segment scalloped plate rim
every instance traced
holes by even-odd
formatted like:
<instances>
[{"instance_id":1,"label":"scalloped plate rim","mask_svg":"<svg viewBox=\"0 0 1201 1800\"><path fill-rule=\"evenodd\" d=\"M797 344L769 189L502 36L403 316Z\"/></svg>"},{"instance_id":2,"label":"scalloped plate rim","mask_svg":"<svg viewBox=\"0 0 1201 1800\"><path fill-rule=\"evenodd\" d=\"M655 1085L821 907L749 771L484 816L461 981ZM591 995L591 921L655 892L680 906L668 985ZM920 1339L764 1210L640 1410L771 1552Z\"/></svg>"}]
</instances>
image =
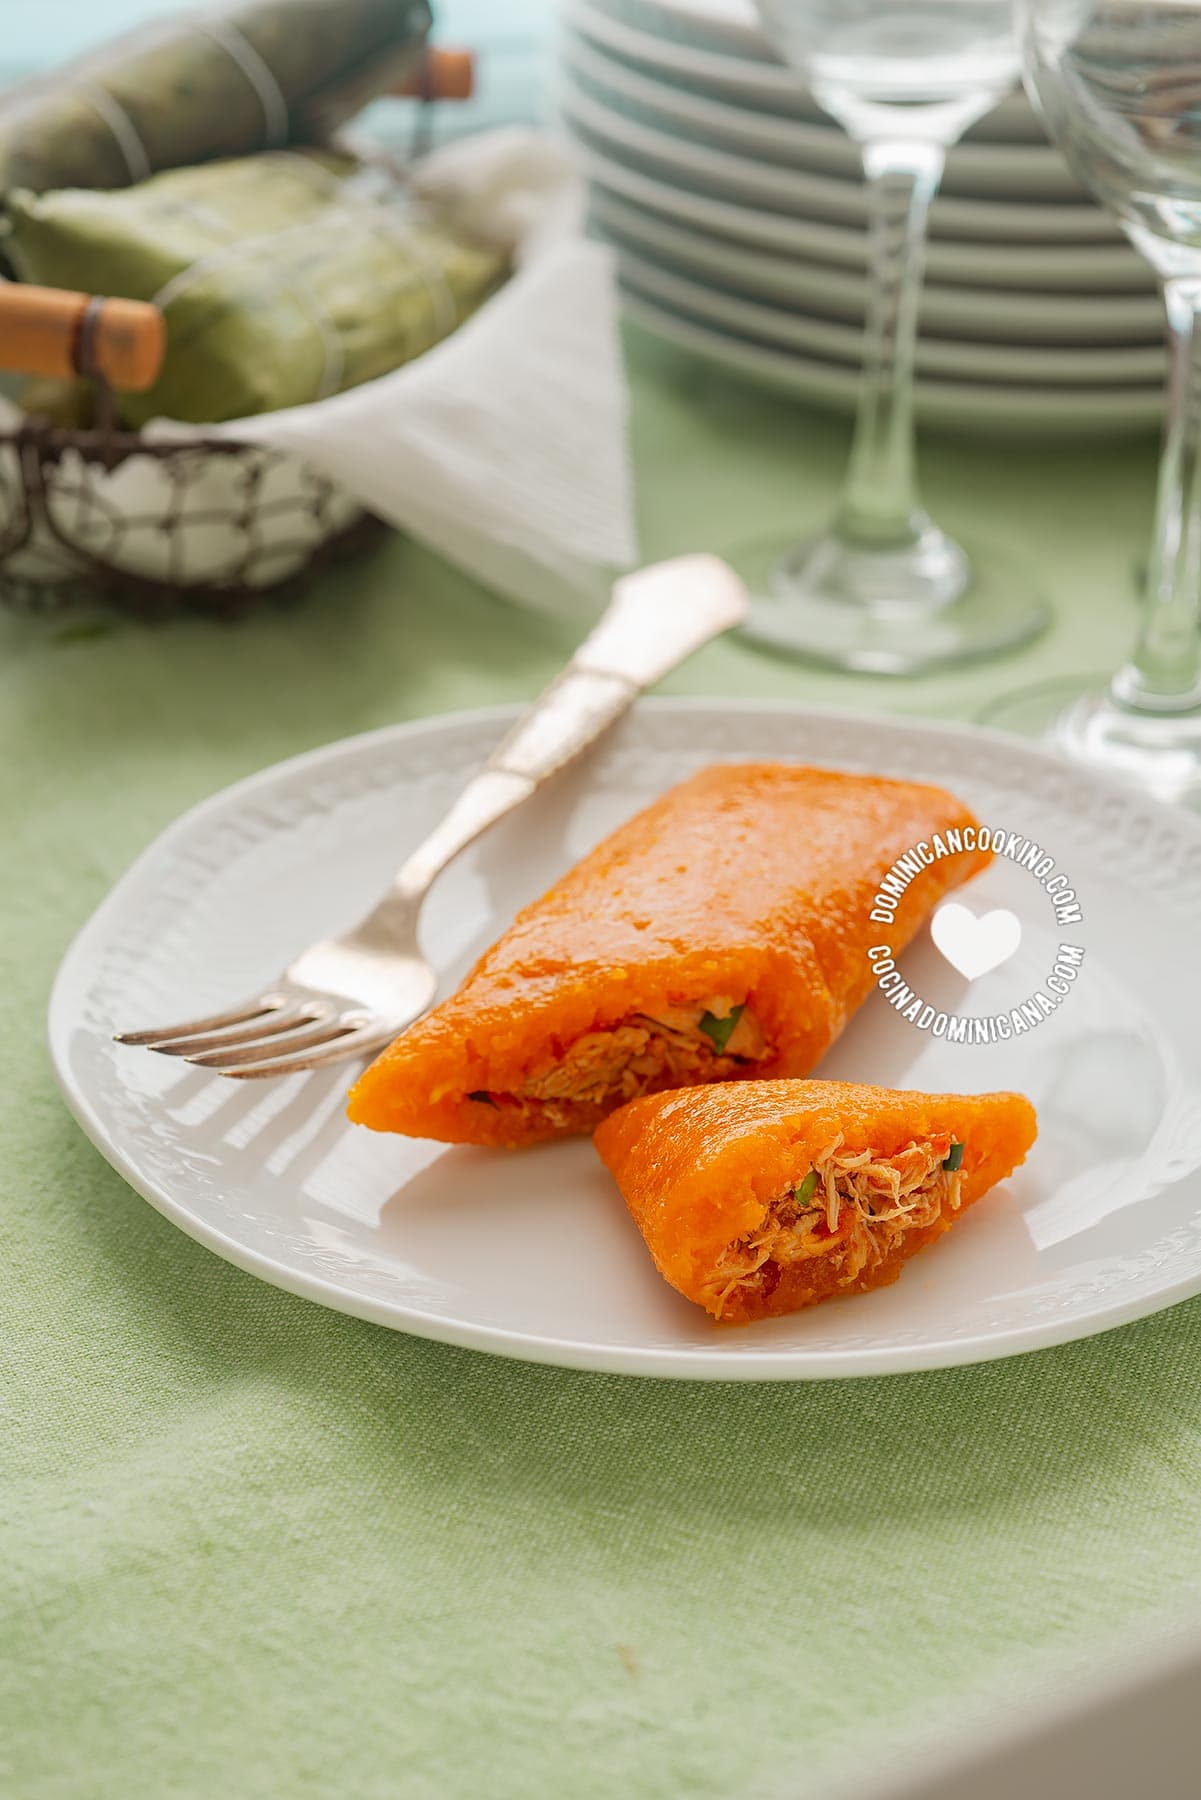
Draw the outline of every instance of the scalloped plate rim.
<instances>
[{"instance_id":1,"label":"scalloped plate rim","mask_svg":"<svg viewBox=\"0 0 1201 1800\"><path fill-rule=\"evenodd\" d=\"M524 710L514 704L424 716L345 737L278 761L218 790L182 812L135 857L67 946L55 975L47 1008L47 1045L54 1074L67 1108L87 1137L132 1189L186 1234L243 1271L287 1292L381 1326L462 1348L555 1367L658 1378L740 1381L802 1381L906 1374L985 1363L1085 1339L1152 1315L1201 1293L1201 1270L1123 1303L1097 1301L1069 1321L1049 1319L996 1333L980 1343L950 1339L898 1345L895 1349L757 1350L731 1357L722 1351L590 1344L444 1317L411 1305L373 1301L321 1276L290 1269L208 1222L149 1180L113 1140L103 1118L77 1085L65 1054L65 1034L77 1022L76 996L84 991L93 956L133 891L151 874L162 853L223 807L286 778L378 744L418 739L430 732L495 725L497 736ZM778 699L651 696L635 709L667 714L783 714L796 721L886 725L951 741L966 738L1033 760L1060 775L1075 772L1111 798L1201 843L1201 820L1098 772L1082 771L1039 744L973 724L900 714L865 715L846 709Z\"/></svg>"}]
</instances>

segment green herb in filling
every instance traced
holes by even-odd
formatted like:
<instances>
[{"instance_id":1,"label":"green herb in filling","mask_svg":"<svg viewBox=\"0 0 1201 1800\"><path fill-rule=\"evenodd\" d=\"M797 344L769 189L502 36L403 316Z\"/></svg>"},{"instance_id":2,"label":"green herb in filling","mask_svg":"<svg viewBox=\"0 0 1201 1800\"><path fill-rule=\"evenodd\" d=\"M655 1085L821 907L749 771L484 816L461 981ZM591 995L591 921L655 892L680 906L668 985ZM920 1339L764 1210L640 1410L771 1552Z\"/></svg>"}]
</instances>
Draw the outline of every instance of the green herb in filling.
<instances>
[{"instance_id":1,"label":"green herb in filling","mask_svg":"<svg viewBox=\"0 0 1201 1800\"><path fill-rule=\"evenodd\" d=\"M818 1175L816 1170L812 1170L794 1190L794 1200L799 1209L807 1209L816 1191L818 1183Z\"/></svg>"},{"instance_id":2,"label":"green herb in filling","mask_svg":"<svg viewBox=\"0 0 1201 1800\"><path fill-rule=\"evenodd\" d=\"M745 1009L745 1002L733 1007L725 1017L720 1019L710 1012L706 1011L699 1020L699 1027L710 1039L718 1055L725 1053L726 1046L738 1023Z\"/></svg>"},{"instance_id":3,"label":"green herb in filling","mask_svg":"<svg viewBox=\"0 0 1201 1800\"><path fill-rule=\"evenodd\" d=\"M953 1142L950 1147L949 1153L941 1166L946 1172L955 1172L961 1168L965 1145L960 1142Z\"/></svg>"}]
</instances>

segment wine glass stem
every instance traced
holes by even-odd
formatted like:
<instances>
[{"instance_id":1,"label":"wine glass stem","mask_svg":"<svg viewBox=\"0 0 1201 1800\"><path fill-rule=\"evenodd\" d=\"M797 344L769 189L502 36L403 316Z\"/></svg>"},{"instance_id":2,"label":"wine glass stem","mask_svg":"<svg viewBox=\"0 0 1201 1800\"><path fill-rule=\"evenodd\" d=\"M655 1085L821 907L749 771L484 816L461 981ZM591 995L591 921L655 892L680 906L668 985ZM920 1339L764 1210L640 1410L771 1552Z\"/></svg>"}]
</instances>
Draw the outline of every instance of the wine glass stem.
<instances>
[{"instance_id":1,"label":"wine glass stem","mask_svg":"<svg viewBox=\"0 0 1201 1800\"><path fill-rule=\"evenodd\" d=\"M915 482L913 392L918 313L929 208L942 174L946 151L936 143L903 140L872 142L862 147L869 209L868 302L861 395L847 479L836 514L835 529L846 541L867 547L899 548L915 541L924 522Z\"/></svg>"},{"instance_id":2,"label":"wine glass stem","mask_svg":"<svg viewBox=\"0 0 1201 1800\"><path fill-rule=\"evenodd\" d=\"M1160 466L1153 546L1148 568L1143 622L1135 655L1113 680L1114 697L1122 704L1161 714L1201 706L1201 323L1201 282L1171 277L1164 285L1171 358L1165 434Z\"/></svg>"}]
</instances>

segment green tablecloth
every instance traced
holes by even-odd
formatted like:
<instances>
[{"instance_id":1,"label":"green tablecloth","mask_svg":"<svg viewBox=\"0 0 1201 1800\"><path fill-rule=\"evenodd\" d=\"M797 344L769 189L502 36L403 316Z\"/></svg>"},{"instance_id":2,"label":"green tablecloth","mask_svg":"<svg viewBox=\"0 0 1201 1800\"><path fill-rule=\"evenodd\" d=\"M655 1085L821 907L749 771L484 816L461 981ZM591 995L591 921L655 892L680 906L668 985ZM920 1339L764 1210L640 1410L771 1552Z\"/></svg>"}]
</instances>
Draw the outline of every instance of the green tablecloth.
<instances>
[{"instance_id":1,"label":"green tablecloth","mask_svg":"<svg viewBox=\"0 0 1201 1800\"><path fill-rule=\"evenodd\" d=\"M651 1796L803 1793L835 1759L865 1766L921 1718L1004 1693L1195 1590L1201 1575L1201 1302L1087 1343L978 1369L811 1387L675 1385L522 1366L389 1333L271 1290L192 1243L131 1192L84 1140L58 1099L42 1047L43 1004L61 950L131 857L184 806L274 759L399 718L531 695L567 654L572 629L501 605L412 544L395 540L285 613L270 609L236 629L192 621L84 638L53 623L0 621L0 767L3 1146L0 1521L0 1792L14 1800L318 1796ZM673 692L791 695L872 708L969 717L986 696L1045 674L1113 661L1129 639L1131 574L1149 523L1152 447L1018 454L932 442L922 458L937 516L969 537L985 530L1028 558L1055 600L1054 632L1023 657L913 683L834 678L767 660L734 643L711 647L665 685ZM846 428L708 377L635 341L635 434L647 555L710 546L821 515L844 461Z\"/></svg>"}]
</instances>

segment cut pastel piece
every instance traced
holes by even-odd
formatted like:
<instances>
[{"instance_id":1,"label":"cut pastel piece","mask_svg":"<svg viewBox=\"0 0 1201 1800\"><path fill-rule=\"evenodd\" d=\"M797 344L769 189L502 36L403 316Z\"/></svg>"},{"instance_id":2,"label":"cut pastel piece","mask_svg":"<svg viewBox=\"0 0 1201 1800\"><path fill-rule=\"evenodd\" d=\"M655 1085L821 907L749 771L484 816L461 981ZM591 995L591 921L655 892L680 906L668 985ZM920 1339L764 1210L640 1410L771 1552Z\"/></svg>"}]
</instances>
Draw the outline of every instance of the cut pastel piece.
<instances>
[{"instance_id":1,"label":"cut pastel piece","mask_svg":"<svg viewBox=\"0 0 1201 1800\"><path fill-rule=\"evenodd\" d=\"M863 1292L895 1281L905 1261L947 1231L966 1209L1023 1161L1038 1132L1034 1108L1021 1094L934 1095L836 1082L776 1080L681 1090L637 1099L611 1115L595 1133L595 1145L614 1178L662 1276L678 1291L722 1321L745 1322L799 1310L834 1295Z\"/></svg>"},{"instance_id":2,"label":"cut pastel piece","mask_svg":"<svg viewBox=\"0 0 1201 1800\"><path fill-rule=\"evenodd\" d=\"M944 894L989 862L989 853L966 849L919 864L896 901L895 921L884 927L870 919L877 890L894 863L923 842L976 824L967 806L937 787L782 763L715 764L678 785L613 833L516 919L450 998L400 1036L364 1074L350 1095L349 1117L374 1128L454 1142L514 1146L593 1128L610 1111L639 1094L718 1080L808 1074L874 984L866 950L882 938L899 953Z\"/></svg>"}]
</instances>

